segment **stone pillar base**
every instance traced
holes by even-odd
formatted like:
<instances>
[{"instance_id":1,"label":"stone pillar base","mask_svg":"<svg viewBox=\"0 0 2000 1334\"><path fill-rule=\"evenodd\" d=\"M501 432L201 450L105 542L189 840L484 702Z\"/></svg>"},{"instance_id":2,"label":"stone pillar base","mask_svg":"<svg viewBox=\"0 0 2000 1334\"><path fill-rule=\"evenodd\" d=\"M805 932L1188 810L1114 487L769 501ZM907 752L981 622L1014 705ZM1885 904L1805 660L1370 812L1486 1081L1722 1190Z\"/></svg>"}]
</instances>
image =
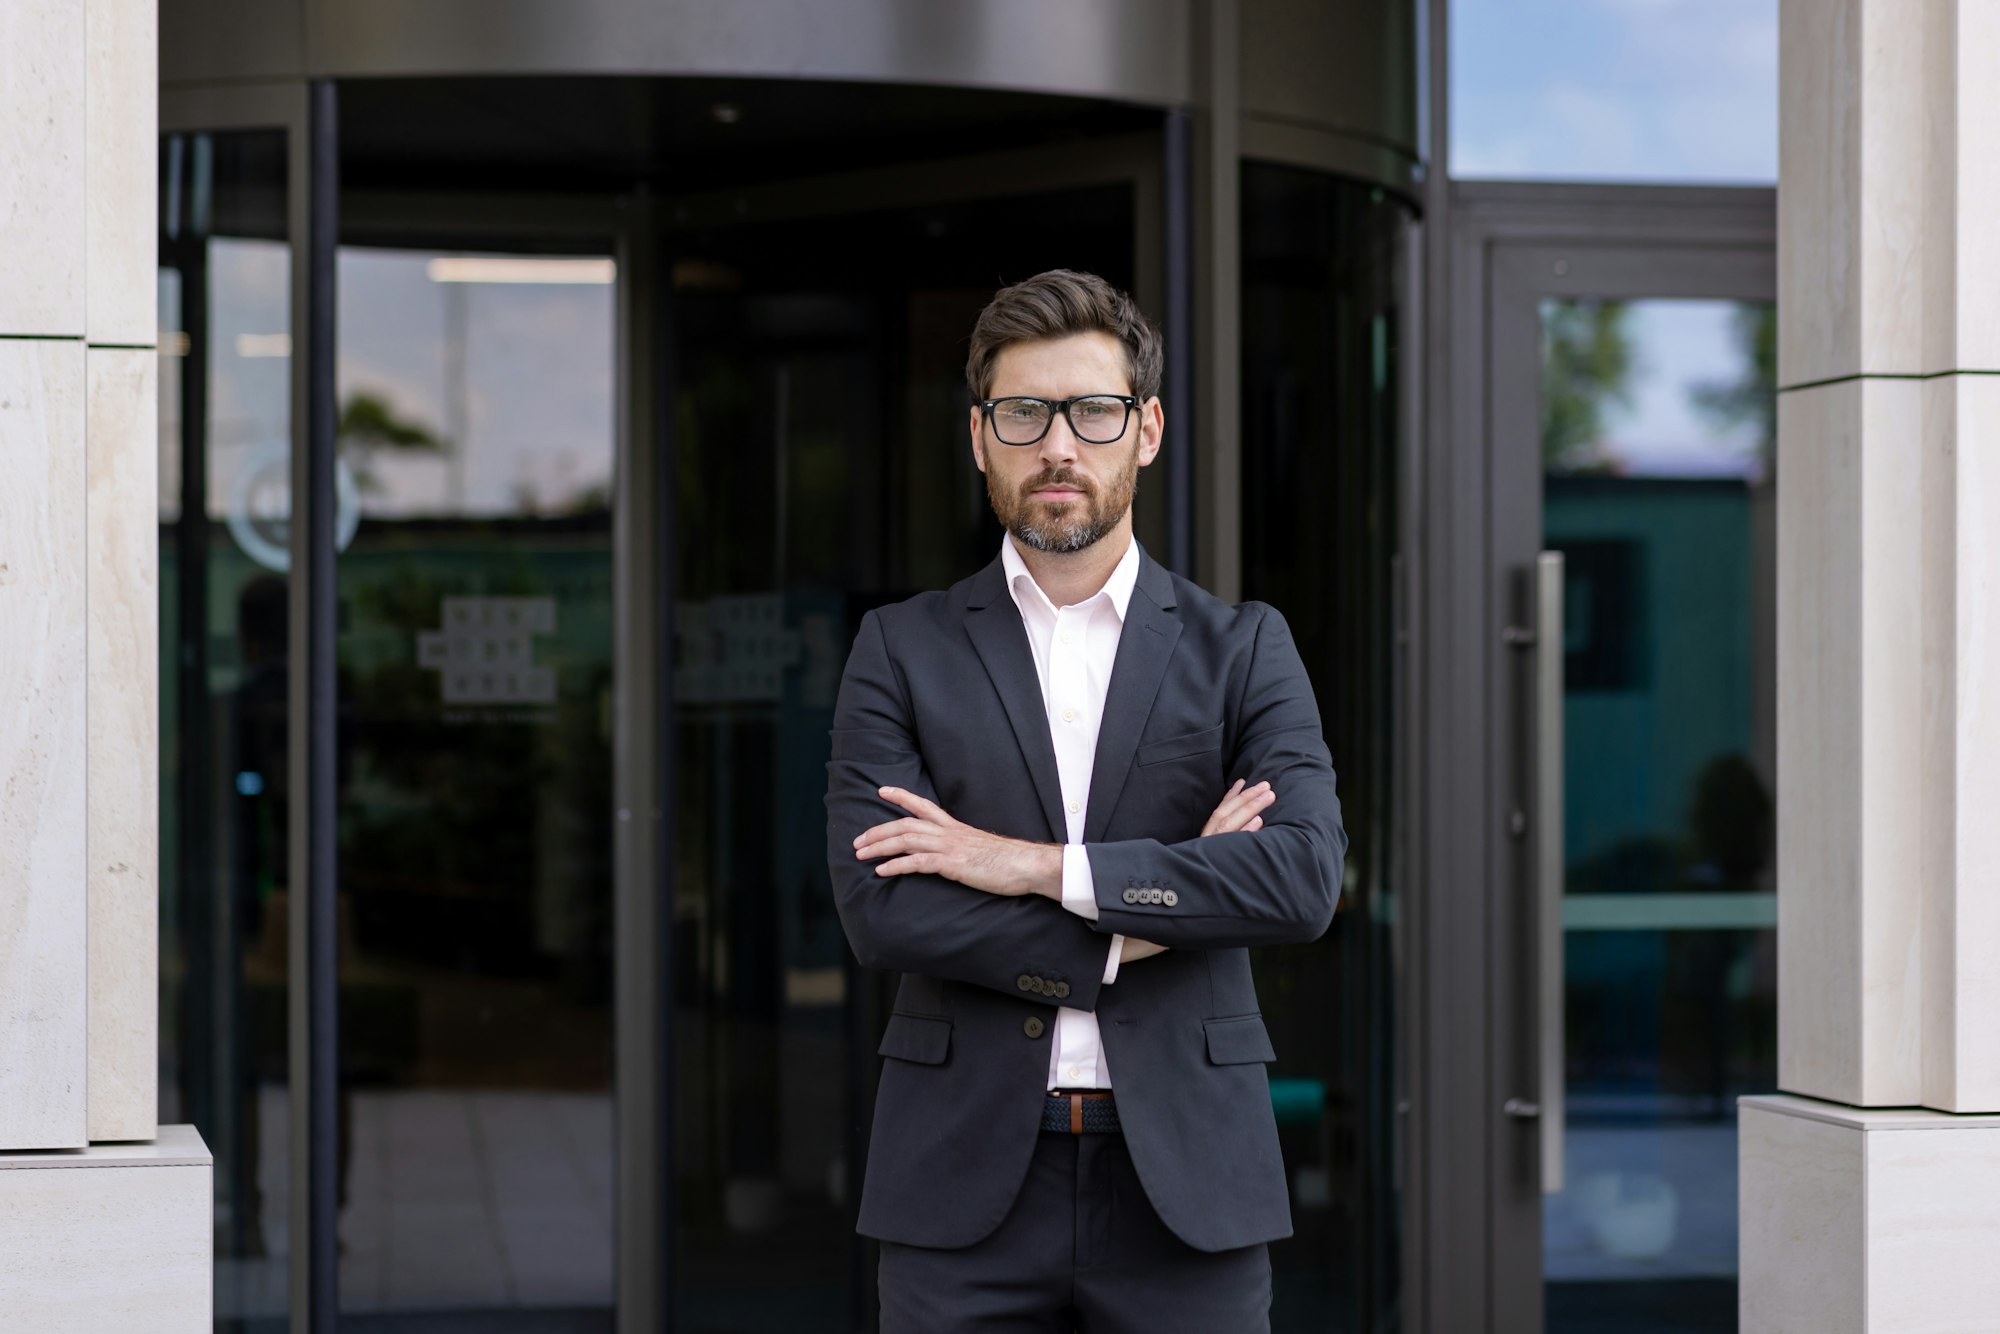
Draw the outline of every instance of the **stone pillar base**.
<instances>
[{"instance_id":1,"label":"stone pillar base","mask_svg":"<svg viewBox=\"0 0 2000 1334\"><path fill-rule=\"evenodd\" d=\"M2000 1115L1956 1115L1919 1109L1861 1109L1787 1094L1740 1099L1740 1330L1745 1334L1893 1334L2000 1327L2000 1264L1995 1261L1995 1239L2000 1237Z\"/></svg>"},{"instance_id":2,"label":"stone pillar base","mask_svg":"<svg viewBox=\"0 0 2000 1334\"><path fill-rule=\"evenodd\" d=\"M0 1326L46 1334L104 1334L109 1331L147 1331L151 1334L208 1334L212 1327L212 1158L192 1126L161 1126L154 1142L95 1145L83 1150L0 1153Z\"/></svg>"}]
</instances>

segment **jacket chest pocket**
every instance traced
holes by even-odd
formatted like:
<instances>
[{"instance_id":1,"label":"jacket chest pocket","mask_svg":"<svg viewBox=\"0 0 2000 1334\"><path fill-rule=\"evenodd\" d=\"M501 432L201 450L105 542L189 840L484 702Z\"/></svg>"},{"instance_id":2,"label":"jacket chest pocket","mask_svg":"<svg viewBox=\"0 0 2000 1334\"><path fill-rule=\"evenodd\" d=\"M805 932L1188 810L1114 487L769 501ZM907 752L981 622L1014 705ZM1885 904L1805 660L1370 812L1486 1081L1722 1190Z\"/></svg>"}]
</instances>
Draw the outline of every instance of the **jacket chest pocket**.
<instances>
[{"instance_id":1,"label":"jacket chest pocket","mask_svg":"<svg viewBox=\"0 0 2000 1334\"><path fill-rule=\"evenodd\" d=\"M1212 727L1166 738L1139 746L1134 753L1134 766L1143 769L1178 761L1190 761L1203 757L1214 757L1219 751L1222 739L1223 726L1218 724Z\"/></svg>"}]
</instances>

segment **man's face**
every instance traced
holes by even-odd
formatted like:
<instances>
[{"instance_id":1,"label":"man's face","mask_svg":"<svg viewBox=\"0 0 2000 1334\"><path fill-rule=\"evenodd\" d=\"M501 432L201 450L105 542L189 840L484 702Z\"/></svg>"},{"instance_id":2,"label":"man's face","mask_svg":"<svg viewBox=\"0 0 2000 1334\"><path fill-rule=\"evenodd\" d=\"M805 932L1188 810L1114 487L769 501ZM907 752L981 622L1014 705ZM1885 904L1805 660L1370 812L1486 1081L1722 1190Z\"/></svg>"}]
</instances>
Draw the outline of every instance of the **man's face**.
<instances>
[{"instance_id":1,"label":"man's face","mask_svg":"<svg viewBox=\"0 0 2000 1334\"><path fill-rule=\"evenodd\" d=\"M977 404L971 410L971 431L975 461L985 476L992 507L1003 526L1024 546L1047 552L1077 552L1126 527L1139 467L1149 465L1159 449L1163 422L1157 397L1143 402L1117 440L1100 444L1078 440L1065 416L1056 414L1040 442L1022 447L1000 443ZM1112 335L1095 332L1007 346L996 357L989 399L1023 395L1060 401L1090 394L1132 394L1123 348Z\"/></svg>"}]
</instances>

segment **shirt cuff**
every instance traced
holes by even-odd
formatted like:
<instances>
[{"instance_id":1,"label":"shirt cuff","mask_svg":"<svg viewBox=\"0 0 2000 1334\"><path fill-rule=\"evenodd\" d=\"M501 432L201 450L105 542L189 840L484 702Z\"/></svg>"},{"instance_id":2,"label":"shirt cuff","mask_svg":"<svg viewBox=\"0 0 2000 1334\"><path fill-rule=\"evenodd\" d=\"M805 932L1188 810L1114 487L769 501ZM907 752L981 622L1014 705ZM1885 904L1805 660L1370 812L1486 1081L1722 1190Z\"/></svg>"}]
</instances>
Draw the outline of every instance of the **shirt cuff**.
<instances>
[{"instance_id":1,"label":"shirt cuff","mask_svg":"<svg viewBox=\"0 0 2000 1334\"><path fill-rule=\"evenodd\" d=\"M1080 844L1066 844L1063 851L1061 902L1065 909L1087 920L1096 921L1100 915L1095 895L1094 877L1084 846ZM1103 986L1115 983L1118 974L1124 936L1115 934L1111 938L1108 960L1102 979Z\"/></svg>"},{"instance_id":2,"label":"shirt cuff","mask_svg":"<svg viewBox=\"0 0 2000 1334\"><path fill-rule=\"evenodd\" d=\"M1063 908L1087 920L1096 921L1100 915L1095 893L1094 878L1084 844L1066 844L1063 849L1061 895L1061 904Z\"/></svg>"}]
</instances>

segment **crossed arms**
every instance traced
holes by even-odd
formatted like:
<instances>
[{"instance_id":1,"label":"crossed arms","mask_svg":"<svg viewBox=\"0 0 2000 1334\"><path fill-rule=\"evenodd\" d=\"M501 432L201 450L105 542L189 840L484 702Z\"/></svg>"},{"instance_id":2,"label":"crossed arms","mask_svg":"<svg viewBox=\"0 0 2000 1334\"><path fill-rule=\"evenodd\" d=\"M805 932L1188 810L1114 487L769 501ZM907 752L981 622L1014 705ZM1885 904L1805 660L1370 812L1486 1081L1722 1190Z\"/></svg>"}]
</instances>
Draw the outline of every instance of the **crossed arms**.
<instances>
[{"instance_id":1,"label":"crossed arms","mask_svg":"<svg viewBox=\"0 0 2000 1334\"><path fill-rule=\"evenodd\" d=\"M1067 1007L1094 1009L1109 933L1126 936L1121 958L1128 962L1168 948L1216 948L1309 941L1325 931L1335 908L1346 841L1311 688L1281 616L1265 609L1240 695L1231 770L1240 775L1200 831L1182 842L1123 840L1085 845L1099 910L1095 922L1060 908L1064 847L1006 838L957 821L937 804L935 787L910 730L909 713L877 614L865 616L839 694L829 772L829 858L837 907L851 944L863 965L984 985L1020 997L1015 981L1023 971L1068 980ZM1140 886L1175 891L1164 905L1125 891Z\"/></svg>"}]
</instances>

